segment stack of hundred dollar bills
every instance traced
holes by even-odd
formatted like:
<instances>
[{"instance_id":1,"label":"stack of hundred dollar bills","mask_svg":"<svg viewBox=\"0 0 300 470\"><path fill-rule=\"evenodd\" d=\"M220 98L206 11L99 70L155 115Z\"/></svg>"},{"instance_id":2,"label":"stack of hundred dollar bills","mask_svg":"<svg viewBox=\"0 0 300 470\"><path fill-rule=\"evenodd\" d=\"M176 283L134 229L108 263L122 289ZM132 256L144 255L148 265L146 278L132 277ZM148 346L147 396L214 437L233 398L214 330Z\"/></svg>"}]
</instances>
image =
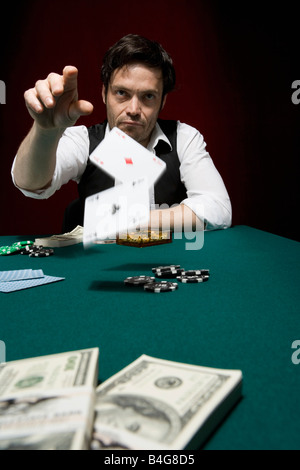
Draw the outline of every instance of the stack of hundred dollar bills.
<instances>
[{"instance_id":1,"label":"stack of hundred dollar bills","mask_svg":"<svg viewBox=\"0 0 300 470\"><path fill-rule=\"evenodd\" d=\"M98 377L98 348L97 348L15 361L0 364L0 450L75 450L88 449L90 442L93 426L95 389Z\"/></svg>"},{"instance_id":2,"label":"stack of hundred dollar bills","mask_svg":"<svg viewBox=\"0 0 300 470\"><path fill-rule=\"evenodd\" d=\"M240 370L226 370L191 365L158 359L145 355L139 358L96 388L98 373L98 347L73 352L0 364L0 449L71 449L114 450L118 449L151 450L165 450L198 449L228 412L241 397L242 381L242 374Z\"/></svg>"},{"instance_id":3,"label":"stack of hundred dollar bills","mask_svg":"<svg viewBox=\"0 0 300 470\"><path fill-rule=\"evenodd\" d=\"M186 449L196 450L200 446L233 406L241 398L242 378L241 370L226 370L195 366L163 360L143 355L141 357L98 387L96 393L96 415L91 449L177 450Z\"/></svg>"},{"instance_id":4,"label":"stack of hundred dollar bills","mask_svg":"<svg viewBox=\"0 0 300 470\"><path fill-rule=\"evenodd\" d=\"M49 247L63 247L81 243L83 240L83 227L77 226L72 231L63 234L53 235L49 237L39 238L35 239L34 244L38 246Z\"/></svg>"}]
</instances>

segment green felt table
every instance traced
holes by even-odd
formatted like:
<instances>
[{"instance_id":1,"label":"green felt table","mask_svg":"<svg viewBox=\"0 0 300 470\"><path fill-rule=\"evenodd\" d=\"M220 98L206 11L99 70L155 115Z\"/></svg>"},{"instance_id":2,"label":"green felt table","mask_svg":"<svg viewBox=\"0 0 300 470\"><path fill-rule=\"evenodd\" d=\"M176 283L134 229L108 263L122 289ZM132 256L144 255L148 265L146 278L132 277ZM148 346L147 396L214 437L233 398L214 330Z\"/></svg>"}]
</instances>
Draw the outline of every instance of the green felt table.
<instances>
[{"instance_id":1,"label":"green felt table","mask_svg":"<svg viewBox=\"0 0 300 470\"><path fill-rule=\"evenodd\" d=\"M55 255L48 258L34 258L18 255L0 257L0 271L29 268L43 269L44 274L66 278L61 282L7 294L0 293L0 339L6 343L6 361L97 346L100 350L99 381L105 380L144 353L163 359L218 368L241 369L243 373L243 398L205 444L204 449L300 449L300 366L292 361L292 343L300 338L299 277L300 248L297 242L245 226L237 226L223 231L205 232L203 249L187 250L187 238L173 240L172 244L143 248L136 248L113 245L100 245L84 251L82 244L55 249ZM151 275L152 266L179 264L186 269L210 268L210 281L199 284L178 284L178 290L168 293L154 294L145 292L141 289L126 287L123 282L126 277L140 274ZM8 245L25 237L0 237L0 245Z\"/></svg>"}]
</instances>

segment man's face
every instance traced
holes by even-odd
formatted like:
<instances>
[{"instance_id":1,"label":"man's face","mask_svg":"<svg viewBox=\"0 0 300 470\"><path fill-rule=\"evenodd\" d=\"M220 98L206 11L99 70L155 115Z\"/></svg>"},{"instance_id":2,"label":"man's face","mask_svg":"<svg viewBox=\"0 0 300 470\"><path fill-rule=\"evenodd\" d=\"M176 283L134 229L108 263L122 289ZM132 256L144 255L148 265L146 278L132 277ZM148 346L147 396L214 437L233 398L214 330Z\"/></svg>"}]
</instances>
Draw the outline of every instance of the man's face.
<instances>
[{"instance_id":1,"label":"man's face","mask_svg":"<svg viewBox=\"0 0 300 470\"><path fill-rule=\"evenodd\" d=\"M117 127L141 144L146 147L149 142L151 134L154 128L160 111L164 105L166 96L162 103L163 86L163 82L161 70L157 68L151 68L139 63L133 63L116 70L112 76L108 87L107 94L105 88L102 89L102 96L107 109L107 117L110 128Z\"/></svg>"}]
</instances>

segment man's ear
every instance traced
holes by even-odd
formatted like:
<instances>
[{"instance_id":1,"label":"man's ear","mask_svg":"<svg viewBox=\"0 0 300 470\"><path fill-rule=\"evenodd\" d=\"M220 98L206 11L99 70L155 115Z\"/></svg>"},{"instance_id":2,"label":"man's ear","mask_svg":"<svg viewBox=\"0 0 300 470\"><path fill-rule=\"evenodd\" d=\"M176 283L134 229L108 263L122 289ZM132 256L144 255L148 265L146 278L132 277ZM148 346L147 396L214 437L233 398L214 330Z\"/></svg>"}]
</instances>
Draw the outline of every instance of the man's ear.
<instances>
[{"instance_id":1,"label":"man's ear","mask_svg":"<svg viewBox=\"0 0 300 470\"><path fill-rule=\"evenodd\" d=\"M104 85L102 85L102 95L103 103L106 104L106 90Z\"/></svg>"}]
</instances>

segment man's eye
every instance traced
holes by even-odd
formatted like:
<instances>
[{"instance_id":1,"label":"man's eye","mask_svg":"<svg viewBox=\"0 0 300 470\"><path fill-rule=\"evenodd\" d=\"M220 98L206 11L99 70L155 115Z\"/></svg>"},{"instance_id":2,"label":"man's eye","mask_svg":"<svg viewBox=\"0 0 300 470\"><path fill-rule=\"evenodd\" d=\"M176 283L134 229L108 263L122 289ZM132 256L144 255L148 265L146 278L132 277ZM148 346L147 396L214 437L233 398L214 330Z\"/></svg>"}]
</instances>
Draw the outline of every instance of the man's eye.
<instances>
[{"instance_id":1,"label":"man's eye","mask_svg":"<svg viewBox=\"0 0 300 470\"><path fill-rule=\"evenodd\" d=\"M149 93L145 95L146 99L148 100L152 100L156 97L151 93Z\"/></svg>"},{"instance_id":2,"label":"man's eye","mask_svg":"<svg viewBox=\"0 0 300 470\"><path fill-rule=\"evenodd\" d=\"M124 90L117 90L116 93L117 95L122 97L126 95L124 94L126 94Z\"/></svg>"}]
</instances>

